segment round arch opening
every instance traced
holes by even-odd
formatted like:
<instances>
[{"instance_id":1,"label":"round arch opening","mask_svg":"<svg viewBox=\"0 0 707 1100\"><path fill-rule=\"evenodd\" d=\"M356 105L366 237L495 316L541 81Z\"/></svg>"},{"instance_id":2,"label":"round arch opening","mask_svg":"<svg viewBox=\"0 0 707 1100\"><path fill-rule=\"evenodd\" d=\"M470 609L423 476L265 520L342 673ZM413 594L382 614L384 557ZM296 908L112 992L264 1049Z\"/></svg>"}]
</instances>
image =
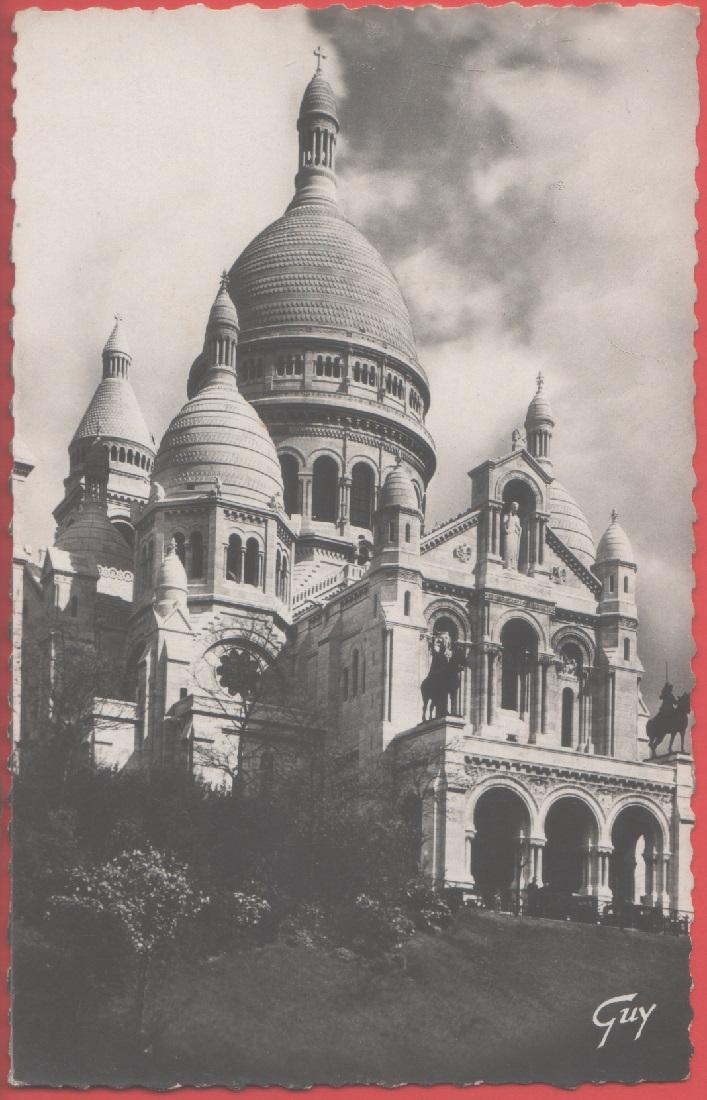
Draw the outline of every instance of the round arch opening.
<instances>
[{"instance_id":1,"label":"round arch opening","mask_svg":"<svg viewBox=\"0 0 707 1100\"><path fill-rule=\"evenodd\" d=\"M544 880L548 889L561 894L592 894L595 855L598 842L598 824L592 811L586 803L579 798L570 795L559 799L549 808L545 822L546 843L544 857Z\"/></svg>"},{"instance_id":2,"label":"round arch opening","mask_svg":"<svg viewBox=\"0 0 707 1100\"><path fill-rule=\"evenodd\" d=\"M501 709L516 712L521 719L525 719L529 714L532 702L531 695L533 684L533 671L537 665L538 649L538 638L530 624L522 619L511 619L502 628L500 638L502 649L501 690Z\"/></svg>"},{"instance_id":3,"label":"round arch opening","mask_svg":"<svg viewBox=\"0 0 707 1100\"><path fill-rule=\"evenodd\" d=\"M474 818L475 833L472 850L472 869L477 891L487 905L494 908L514 908L520 890L526 881L528 873L528 850L527 839L530 833L530 821L527 806L519 794L506 787L492 787L480 796L475 807Z\"/></svg>"},{"instance_id":4,"label":"round arch opening","mask_svg":"<svg viewBox=\"0 0 707 1100\"><path fill-rule=\"evenodd\" d=\"M647 807L633 804L621 810L614 821L611 836L613 851L610 859L609 882L615 905L655 905L666 886L662 882L662 830L657 819Z\"/></svg>"}]
</instances>

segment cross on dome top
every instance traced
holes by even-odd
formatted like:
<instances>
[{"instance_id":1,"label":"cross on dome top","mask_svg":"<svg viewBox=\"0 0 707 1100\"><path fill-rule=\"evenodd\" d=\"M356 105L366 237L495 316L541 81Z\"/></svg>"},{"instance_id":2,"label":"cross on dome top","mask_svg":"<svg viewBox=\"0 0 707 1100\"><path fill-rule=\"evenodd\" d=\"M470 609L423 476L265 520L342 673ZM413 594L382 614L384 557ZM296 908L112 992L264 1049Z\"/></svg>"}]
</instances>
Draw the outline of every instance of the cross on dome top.
<instances>
[{"instance_id":1,"label":"cross on dome top","mask_svg":"<svg viewBox=\"0 0 707 1100\"><path fill-rule=\"evenodd\" d=\"M322 47L319 44L316 49L312 52L317 59L317 66L315 75L321 74L322 68L321 62L327 58L327 55L323 53Z\"/></svg>"},{"instance_id":2,"label":"cross on dome top","mask_svg":"<svg viewBox=\"0 0 707 1100\"><path fill-rule=\"evenodd\" d=\"M617 510L613 507L611 514L611 519L612 523L616 523L618 519L618 514Z\"/></svg>"},{"instance_id":3,"label":"cross on dome top","mask_svg":"<svg viewBox=\"0 0 707 1100\"><path fill-rule=\"evenodd\" d=\"M227 290L229 283L229 275L228 270L224 269L221 274L220 281L220 290Z\"/></svg>"},{"instance_id":4,"label":"cross on dome top","mask_svg":"<svg viewBox=\"0 0 707 1100\"><path fill-rule=\"evenodd\" d=\"M543 388L544 384L544 375L539 371L536 379L537 387L537 392L540 393Z\"/></svg>"}]
</instances>

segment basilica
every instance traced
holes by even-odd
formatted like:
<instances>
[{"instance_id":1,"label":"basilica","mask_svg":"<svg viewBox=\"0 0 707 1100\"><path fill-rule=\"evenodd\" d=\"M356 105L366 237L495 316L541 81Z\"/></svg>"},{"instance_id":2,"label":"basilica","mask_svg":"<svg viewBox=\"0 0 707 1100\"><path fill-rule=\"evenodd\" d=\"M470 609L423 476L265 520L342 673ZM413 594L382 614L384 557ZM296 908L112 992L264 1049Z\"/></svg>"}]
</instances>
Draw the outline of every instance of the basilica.
<instances>
[{"instance_id":1,"label":"basilica","mask_svg":"<svg viewBox=\"0 0 707 1100\"><path fill-rule=\"evenodd\" d=\"M132 359L124 321L118 318L96 363L97 387L68 445L68 467L52 545L38 553L21 544L22 496L31 485L32 457L18 441L15 448L14 665L14 737L18 759L50 718L67 652L90 654L105 662L94 688L86 748L97 767L186 767L210 783L231 783L243 769L276 783L279 769L310 753L313 731L337 781L350 783L383 767L419 798L421 868L432 883L483 896L544 885L606 905L623 901L690 912L691 759L680 750L652 754L647 736L636 604L637 562L615 512L598 543L553 463L554 414L541 375L515 413L524 423L492 457L470 456L468 507L434 528L425 525L426 493L436 467L435 443L425 423L432 395L400 286L374 246L347 220L337 200L336 157L341 128L334 93L319 67L303 95L296 126L298 161L293 198L284 213L255 237L220 280L206 324L203 345L185 374L186 400L157 445L131 386ZM284 652L292 688L275 690Z\"/></svg>"}]
</instances>

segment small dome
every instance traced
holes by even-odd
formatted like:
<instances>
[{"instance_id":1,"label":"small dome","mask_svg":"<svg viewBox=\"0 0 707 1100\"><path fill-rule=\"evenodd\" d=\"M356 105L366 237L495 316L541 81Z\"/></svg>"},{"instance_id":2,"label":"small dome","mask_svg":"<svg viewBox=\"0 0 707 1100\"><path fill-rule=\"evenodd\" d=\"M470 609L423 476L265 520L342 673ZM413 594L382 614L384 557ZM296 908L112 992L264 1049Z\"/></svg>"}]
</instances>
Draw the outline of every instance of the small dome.
<instances>
[{"instance_id":1,"label":"small dome","mask_svg":"<svg viewBox=\"0 0 707 1100\"><path fill-rule=\"evenodd\" d=\"M306 88L301 103L299 114L300 118L310 113L325 114L329 116L338 123L337 106L333 91L327 80L317 72L312 78Z\"/></svg>"},{"instance_id":2,"label":"small dome","mask_svg":"<svg viewBox=\"0 0 707 1100\"><path fill-rule=\"evenodd\" d=\"M234 375L224 370L200 389L183 407L172 421L163 438L155 461L154 478L163 488L167 496L183 493L188 485L199 491L211 491L218 479L222 496L235 498L242 504L271 508L273 498L282 497L283 487L280 465L272 439L254 408L238 391Z\"/></svg>"},{"instance_id":3,"label":"small dome","mask_svg":"<svg viewBox=\"0 0 707 1100\"><path fill-rule=\"evenodd\" d=\"M60 529L55 540L55 545L61 550L88 556L98 564L129 571L133 570L133 552L120 533L110 522L104 508L91 502L87 502L74 520Z\"/></svg>"},{"instance_id":4,"label":"small dome","mask_svg":"<svg viewBox=\"0 0 707 1100\"><path fill-rule=\"evenodd\" d=\"M235 305L228 291L228 272L223 272L220 289L211 308L206 331L210 332L218 328L239 329L239 320Z\"/></svg>"},{"instance_id":5,"label":"small dome","mask_svg":"<svg viewBox=\"0 0 707 1100\"><path fill-rule=\"evenodd\" d=\"M595 558L595 549L590 527L584 513L566 488L555 480L550 487L550 527L585 566L590 567Z\"/></svg>"},{"instance_id":6,"label":"small dome","mask_svg":"<svg viewBox=\"0 0 707 1100\"><path fill-rule=\"evenodd\" d=\"M131 384L127 379L119 377L105 377L99 384L71 442L98 437L123 440L137 444L154 454L154 444Z\"/></svg>"},{"instance_id":7,"label":"small dome","mask_svg":"<svg viewBox=\"0 0 707 1100\"><path fill-rule=\"evenodd\" d=\"M128 345L121 317L116 314L114 326L103 349L103 356L116 354L131 359L131 354Z\"/></svg>"},{"instance_id":8,"label":"small dome","mask_svg":"<svg viewBox=\"0 0 707 1100\"><path fill-rule=\"evenodd\" d=\"M158 595L165 590L174 590L187 593L188 587L188 581L184 566L177 552L175 544L173 540L168 546L166 553L158 572L155 588Z\"/></svg>"},{"instance_id":9,"label":"small dome","mask_svg":"<svg viewBox=\"0 0 707 1100\"><path fill-rule=\"evenodd\" d=\"M525 422L526 430L536 425L548 422L554 426L554 419L551 407L544 391L544 379L542 374L539 374L537 381L537 390L528 407Z\"/></svg>"},{"instance_id":10,"label":"small dome","mask_svg":"<svg viewBox=\"0 0 707 1100\"><path fill-rule=\"evenodd\" d=\"M380 509L392 507L397 507L412 511L419 511L419 503L412 479L399 460L397 465L388 473L381 491L379 505Z\"/></svg>"},{"instance_id":11,"label":"small dome","mask_svg":"<svg viewBox=\"0 0 707 1100\"><path fill-rule=\"evenodd\" d=\"M600 539L597 554L597 563L620 561L635 564L634 554L627 534L617 521L618 516L615 510L612 514L612 521Z\"/></svg>"}]
</instances>

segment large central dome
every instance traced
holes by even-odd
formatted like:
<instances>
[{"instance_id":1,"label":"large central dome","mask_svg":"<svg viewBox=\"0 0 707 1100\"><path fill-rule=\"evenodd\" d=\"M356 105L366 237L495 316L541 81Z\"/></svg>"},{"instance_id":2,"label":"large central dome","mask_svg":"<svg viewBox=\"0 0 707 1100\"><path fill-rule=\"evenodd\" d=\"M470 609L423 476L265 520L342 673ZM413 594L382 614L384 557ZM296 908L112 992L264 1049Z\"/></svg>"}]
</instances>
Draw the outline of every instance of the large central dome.
<instances>
[{"instance_id":1,"label":"large central dome","mask_svg":"<svg viewBox=\"0 0 707 1100\"><path fill-rule=\"evenodd\" d=\"M230 290L237 307L241 325L241 338L245 341L265 329L305 330L316 326L387 350L422 373L416 357L414 336L409 314L397 281L379 253L331 202L311 202L293 207L259 234L238 258L230 271Z\"/></svg>"}]
</instances>

